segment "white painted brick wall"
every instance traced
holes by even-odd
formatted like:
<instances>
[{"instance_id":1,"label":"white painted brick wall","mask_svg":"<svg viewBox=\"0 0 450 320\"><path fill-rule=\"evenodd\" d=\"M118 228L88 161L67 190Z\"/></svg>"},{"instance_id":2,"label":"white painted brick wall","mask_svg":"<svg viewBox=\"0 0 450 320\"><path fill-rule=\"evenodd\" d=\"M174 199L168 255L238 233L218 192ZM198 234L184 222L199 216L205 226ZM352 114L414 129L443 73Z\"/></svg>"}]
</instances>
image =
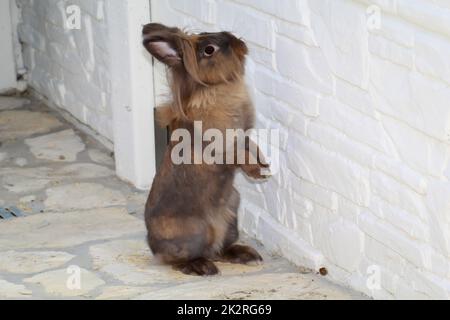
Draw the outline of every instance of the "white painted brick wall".
<instances>
[{"instance_id":1,"label":"white painted brick wall","mask_svg":"<svg viewBox=\"0 0 450 320\"><path fill-rule=\"evenodd\" d=\"M450 298L450 2L446 0L289 0L278 1L240 0L153 1L153 20L197 31L233 31L247 41L251 50L248 66L248 80L258 112L258 127L281 127L289 134L286 147L280 151L282 171L266 184L254 185L239 177L238 183L243 195L241 226L245 231L261 240L270 249L283 254L297 264L314 268L327 267L330 278L378 298ZM368 8L381 10L380 29L368 28ZM381 271L381 288L370 289L367 285L373 265ZM162 79L158 85L159 94L163 92Z\"/></svg>"},{"instance_id":2,"label":"white painted brick wall","mask_svg":"<svg viewBox=\"0 0 450 320\"><path fill-rule=\"evenodd\" d=\"M22 11L22 22L19 26L19 36L23 44L25 64L29 72L29 84L59 107L69 112L80 121L88 125L105 137L112 141L113 137L112 126L112 113L110 101L110 95L111 87L109 71L108 35L104 5L104 0L16 0ZM66 8L71 5L77 5L81 10L81 29L68 30L65 26Z\"/></svg>"}]
</instances>

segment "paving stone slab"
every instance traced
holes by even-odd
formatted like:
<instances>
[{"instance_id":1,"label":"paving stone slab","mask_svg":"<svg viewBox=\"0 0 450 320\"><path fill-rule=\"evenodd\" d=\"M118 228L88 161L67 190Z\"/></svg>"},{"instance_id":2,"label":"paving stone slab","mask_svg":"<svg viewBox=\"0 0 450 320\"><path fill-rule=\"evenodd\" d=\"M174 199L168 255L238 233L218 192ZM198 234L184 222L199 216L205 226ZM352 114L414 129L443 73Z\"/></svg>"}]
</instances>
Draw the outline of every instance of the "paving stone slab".
<instances>
[{"instance_id":1,"label":"paving stone slab","mask_svg":"<svg viewBox=\"0 0 450 320\"><path fill-rule=\"evenodd\" d=\"M16 109L24 107L30 104L32 102L28 99L16 97L0 96L0 111Z\"/></svg>"},{"instance_id":2,"label":"paving stone slab","mask_svg":"<svg viewBox=\"0 0 450 320\"><path fill-rule=\"evenodd\" d=\"M77 163L65 166L60 169L53 171L55 172L49 176L52 177L60 177L68 179L90 179L107 177L115 175L115 172L108 168L97 164L87 163Z\"/></svg>"},{"instance_id":3,"label":"paving stone slab","mask_svg":"<svg viewBox=\"0 0 450 320\"><path fill-rule=\"evenodd\" d=\"M144 236L141 240L121 240L113 241L103 244L92 246L89 251L92 258L94 269L106 273L125 284L130 285L146 285L168 283L178 283L188 281L193 278L173 270L169 267L159 264L152 256L147 244L145 243Z\"/></svg>"},{"instance_id":4,"label":"paving stone slab","mask_svg":"<svg viewBox=\"0 0 450 320\"><path fill-rule=\"evenodd\" d=\"M2 181L2 187L13 193L28 193L40 190L46 187L52 180L49 176L51 169L43 167L39 168L0 168L0 178Z\"/></svg>"},{"instance_id":5,"label":"paving stone slab","mask_svg":"<svg viewBox=\"0 0 450 320\"><path fill-rule=\"evenodd\" d=\"M35 138L25 140L26 145L30 146L30 150L36 158L46 160L60 162L74 162L76 159L78 154L85 149L85 145L79 136L71 129Z\"/></svg>"},{"instance_id":6,"label":"paving stone slab","mask_svg":"<svg viewBox=\"0 0 450 320\"><path fill-rule=\"evenodd\" d=\"M142 221L129 215L124 208L107 208L105 209L100 209L67 213L47 213L29 216L23 218L6 221L0 223L0 251L23 249L52 249L76 246L90 241L112 239L127 235L145 234L145 227Z\"/></svg>"},{"instance_id":7,"label":"paving stone slab","mask_svg":"<svg viewBox=\"0 0 450 320\"><path fill-rule=\"evenodd\" d=\"M67 211L82 210L114 206L125 206L127 202L124 195L119 191L111 189L99 184L91 183L78 183L74 184L51 188L46 191L47 199L44 203L47 211Z\"/></svg>"},{"instance_id":8,"label":"paving stone slab","mask_svg":"<svg viewBox=\"0 0 450 320\"><path fill-rule=\"evenodd\" d=\"M19 167L24 167L28 164L28 160L25 158L17 158L15 159L14 160L14 164L18 166Z\"/></svg>"},{"instance_id":9,"label":"paving stone slab","mask_svg":"<svg viewBox=\"0 0 450 320\"><path fill-rule=\"evenodd\" d=\"M74 258L74 256L65 252L45 251L47 252L25 252L7 251L5 252L0 252L1 259L0 260L0 272L3 272L15 274L31 274L40 272L60 267Z\"/></svg>"},{"instance_id":10,"label":"paving stone slab","mask_svg":"<svg viewBox=\"0 0 450 320\"><path fill-rule=\"evenodd\" d=\"M169 284L178 285L184 282L201 280L201 278L194 276L189 276L173 270L170 266L160 264L152 255L144 238L139 240L117 240L93 246L89 250L93 263L95 269L107 273L114 278L128 285L138 285ZM258 273L273 265L272 260L266 264L253 266L236 264L218 263L217 264L222 276L231 276Z\"/></svg>"},{"instance_id":11,"label":"paving stone slab","mask_svg":"<svg viewBox=\"0 0 450 320\"><path fill-rule=\"evenodd\" d=\"M143 287L121 286L113 286L111 287L106 287L99 296L96 297L96 300L130 300L135 297L149 292L156 289L149 287Z\"/></svg>"},{"instance_id":12,"label":"paving stone slab","mask_svg":"<svg viewBox=\"0 0 450 320\"><path fill-rule=\"evenodd\" d=\"M101 151L97 149L89 149L88 152L88 154L91 160L95 162L103 165L112 166L114 165L114 161L112 157L106 153Z\"/></svg>"},{"instance_id":13,"label":"paving stone slab","mask_svg":"<svg viewBox=\"0 0 450 320\"><path fill-rule=\"evenodd\" d=\"M145 205L147 201L148 197L148 192L141 192L137 193L133 193L127 196L128 201L133 203L137 205Z\"/></svg>"},{"instance_id":14,"label":"paving stone slab","mask_svg":"<svg viewBox=\"0 0 450 320\"><path fill-rule=\"evenodd\" d=\"M29 195L24 197L23 197L19 199L19 202L22 203L27 204L31 202L36 201L36 199L37 199L35 195Z\"/></svg>"},{"instance_id":15,"label":"paving stone slab","mask_svg":"<svg viewBox=\"0 0 450 320\"><path fill-rule=\"evenodd\" d=\"M78 163L69 165L54 169L49 167L25 168L0 168L0 179L4 188L14 193L28 193L44 189L44 188L50 184L61 184L63 181L88 179L109 177L114 175L114 172L110 169L96 164L82 163Z\"/></svg>"},{"instance_id":16,"label":"paving stone slab","mask_svg":"<svg viewBox=\"0 0 450 320\"><path fill-rule=\"evenodd\" d=\"M48 113L19 110L15 110L13 111L6 111L0 112L0 140L5 141L24 138L33 135L46 133L61 126L62 124L58 119Z\"/></svg>"},{"instance_id":17,"label":"paving stone slab","mask_svg":"<svg viewBox=\"0 0 450 320\"><path fill-rule=\"evenodd\" d=\"M63 269L42 273L24 280L24 282L38 285L44 289L47 294L59 297L80 297L91 298L88 293L100 286L106 283L97 275L85 269L76 267L74 268L69 267Z\"/></svg>"},{"instance_id":18,"label":"paving stone slab","mask_svg":"<svg viewBox=\"0 0 450 320\"><path fill-rule=\"evenodd\" d=\"M32 291L27 289L24 285L11 283L11 282L4 280L0 278L0 300L13 299L27 299L31 298L32 292Z\"/></svg>"},{"instance_id":19,"label":"paving stone slab","mask_svg":"<svg viewBox=\"0 0 450 320\"><path fill-rule=\"evenodd\" d=\"M227 277L214 277L199 281L153 291L140 296L136 297L137 300L174 300L223 299L227 300L256 299L266 300L269 299L311 299L315 300L324 299L335 299L342 300L356 298L346 290L328 283L324 283L314 279L314 277L293 273L276 273L272 274L265 274Z\"/></svg>"}]
</instances>

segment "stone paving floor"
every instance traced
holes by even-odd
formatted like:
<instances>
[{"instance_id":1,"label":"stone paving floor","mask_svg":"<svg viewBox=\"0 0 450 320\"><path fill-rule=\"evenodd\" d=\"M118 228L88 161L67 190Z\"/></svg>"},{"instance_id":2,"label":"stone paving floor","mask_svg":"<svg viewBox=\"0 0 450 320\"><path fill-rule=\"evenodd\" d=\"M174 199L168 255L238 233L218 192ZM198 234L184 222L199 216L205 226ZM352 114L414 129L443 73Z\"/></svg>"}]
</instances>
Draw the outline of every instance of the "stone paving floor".
<instances>
[{"instance_id":1,"label":"stone paving floor","mask_svg":"<svg viewBox=\"0 0 450 320\"><path fill-rule=\"evenodd\" d=\"M219 264L222 274L216 277L208 278L185 276L157 263L153 260L145 242L145 229L142 217L147 193L136 189L115 177L113 155L92 138L79 131L36 99L0 97L0 207L16 206L26 213L25 217L4 220L0 220L0 299L363 299L361 295L332 284L322 277L292 265L282 258L271 256L255 243L266 260L263 266L242 266L227 264Z\"/></svg>"}]
</instances>

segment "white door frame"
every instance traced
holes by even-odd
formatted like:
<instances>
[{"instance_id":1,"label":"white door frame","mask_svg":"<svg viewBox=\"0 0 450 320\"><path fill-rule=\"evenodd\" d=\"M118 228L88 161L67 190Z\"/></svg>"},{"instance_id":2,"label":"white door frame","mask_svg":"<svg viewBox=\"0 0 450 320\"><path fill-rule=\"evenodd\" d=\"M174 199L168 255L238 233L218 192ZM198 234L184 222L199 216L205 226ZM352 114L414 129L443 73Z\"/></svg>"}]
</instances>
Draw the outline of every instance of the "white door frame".
<instances>
[{"instance_id":1,"label":"white door frame","mask_svg":"<svg viewBox=\"0 0 450 320\"><path fill-rule=\"evenodd\" d=\"M13 38L11 15L10 1L1 0L0 3L0 39L1 43L0 56L0 93L15 89L17 84L14 51L13 42Z\"/></svg>"},{"instance_id":2,"label":"white door frame","mask_svg":"<svg viewBox=\"0 0 450 320\"><path fill-rule=\"evenodd\" d=\"M151 17L149 0L109 0L105 2L110 38L110 47L112 94L111 100L113 112L114 145L116 164L116 170L119 177L130 182L139 189L149 189L153 180L156 171L155 158L154 109L154 92L152 60L142 45L142 26L150 22Z\"/></svg>"}]
</instances>

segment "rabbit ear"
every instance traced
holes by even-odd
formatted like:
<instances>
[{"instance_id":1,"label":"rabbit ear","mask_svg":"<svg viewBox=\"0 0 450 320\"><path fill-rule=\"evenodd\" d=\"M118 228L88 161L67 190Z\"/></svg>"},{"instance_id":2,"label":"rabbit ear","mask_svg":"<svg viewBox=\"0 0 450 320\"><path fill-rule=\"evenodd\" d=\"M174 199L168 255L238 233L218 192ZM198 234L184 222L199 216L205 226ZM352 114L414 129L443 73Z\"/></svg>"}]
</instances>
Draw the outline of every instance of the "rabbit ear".
<instances>
[{"instance_id":1,"label":"rabbit ear","mask_svg":"<svg viewBox=\"0 0 450 320\"><path fill-rule=\"evenodd\" d=\"M249 51L247 46L245 42L244 41L233 36L232 41L232 46L234 50L238 56L241 60L245 58Z\"/></svg>"},{"instance_id":2,"label":"rabbit ear","mask_svg":"<svg viewBox=\"0 0 450 320\"><path fill-rule=\"evenodd\" d=\"M156 23L147 24L143 29L143 46L157 59L170 67L184 66L184 68L177 68L178 71L183 70L197 83L204 85L204 83L200 80L199 71L197 60L197 55L195 45L191 40L188 35L177 28L172 28Z\"/></svg>"},{"instance_id":3,"label":"rabbit ear","mask_svg":"<svg viewBox=\"0 0 450 320\"><path fill-rule=\"evenodd\" d=\"M155 58L164 63L170 66L173 66L177 64L181 63L182 60L178 51L173 44L166 40L160 39L156 39L148 38L144 37L144 46Z\"/></svg>"},{"instance_id":4,"label":"rabbit ear","mask_svg":"<svg viewBox=\"0 0 450 320\"><path fill-rule=\"evenodd\" d=\"M143 37L143 45L155 58L169 66L173 66L182 62L181 51L179 43L180 42L179 38L182 33L178 28L171 28L161 24L155 23L151 23L144 26L142 31Z\"/></svg>"}]
</instances>

